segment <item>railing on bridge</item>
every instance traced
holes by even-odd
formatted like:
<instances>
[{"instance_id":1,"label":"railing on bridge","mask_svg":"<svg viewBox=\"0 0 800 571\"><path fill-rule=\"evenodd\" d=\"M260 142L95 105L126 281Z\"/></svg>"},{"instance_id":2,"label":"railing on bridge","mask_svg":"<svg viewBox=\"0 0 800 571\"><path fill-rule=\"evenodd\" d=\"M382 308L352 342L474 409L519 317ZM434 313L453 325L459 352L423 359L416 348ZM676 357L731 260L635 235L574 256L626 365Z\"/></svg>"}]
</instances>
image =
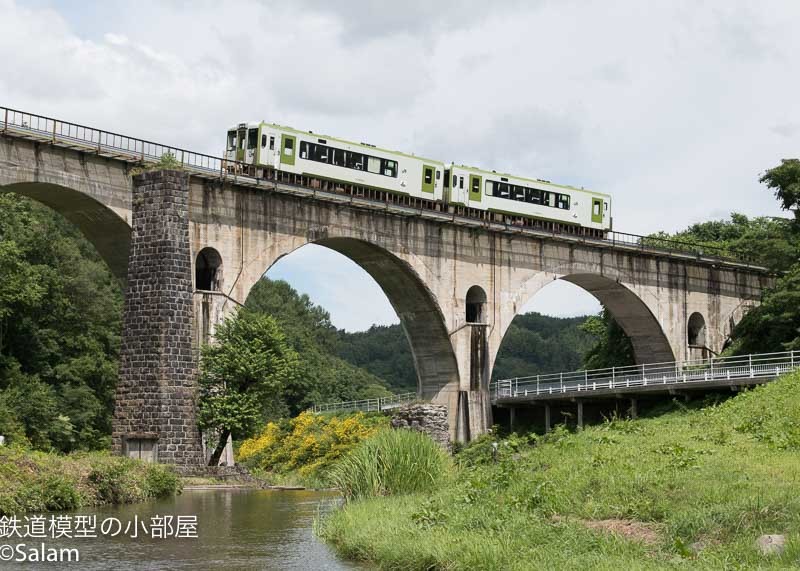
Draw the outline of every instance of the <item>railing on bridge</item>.
<instances>
[{"instance_id":1,"label":"railing on bridge","mask_svg":"<svg viewBox=\"0 0 800 571\"><path fill-rule=\"evenodd\" d=\"M79 150L138 164L156 163L166 155L172 155L182 168L195 175L205 178L226 178L247 186L265 187L267 180L242 174L248 165L242 163L140 139L0 106L0 134L12 134L55 145ZM717 261L744 265L762 270L755 261L747 256L720 248L654 236L644 236L614 231L608 232L604 238L577 236L501 222L488 222L448 213L444 218L455 223L486 225L513 233L524 232L539 236L548 235L565 240L667 254L674 253L691 255ZM338 196L333 192L315 190L314 196ZM283 182L284 187L299 186ZM375 202L361 197L360 201ZM437 213L437 220L442 218L441 213ZM274 181L269 179L270 187Z\"/></svg>"},{"instance_id":2,"label":"railing on bridge","mask_svg":"<svg viewBox=\"0 0 800 571\"><path fill-rule=\"evenodd\" d=\"M547 374L500 380L491 385L492 400L531 399L552 395L586 393L594 391L648 387L684 385L692 383L740 381L771 379L800 367L800 351L784 352L661 363Z\"/></svg>"},{"instance_id":3,"label":"railing on bridge","mask_svg":"<svg viewBox=\"0 0 800 571\"><path fill-rule=\"evenodd\" d=\"M388 397L339 402L316 405L308 410L315 413L336 412L369 412L387 410L395 408L414 401L418 399L417 392L409 392Z\"/></svg>"}]
</instances>

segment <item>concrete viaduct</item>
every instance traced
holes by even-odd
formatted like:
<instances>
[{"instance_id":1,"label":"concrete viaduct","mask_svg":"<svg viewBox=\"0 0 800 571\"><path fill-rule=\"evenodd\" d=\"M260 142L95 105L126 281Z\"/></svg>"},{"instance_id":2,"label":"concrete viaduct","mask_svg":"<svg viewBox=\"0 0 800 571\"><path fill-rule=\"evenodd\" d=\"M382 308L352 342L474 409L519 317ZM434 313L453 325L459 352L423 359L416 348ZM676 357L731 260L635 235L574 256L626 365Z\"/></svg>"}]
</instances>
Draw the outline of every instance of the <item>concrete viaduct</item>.
<instances>
[{"instance_id":1,"label":"concrete viaduct","mask_svg":"<svg viewBox=\"0 0 800 571\"><path fill-rule=\"evenodd\" d=\"M670 252L644 246L554 234L423 210L408 204L389 204L294 184L234 177L194 154L116 135L79 135L72 124L15 113L0 127L0 191L28 196L57 210L82 230L126 288L120 383L117 391L113 440L116 453L157 456L158 461L186 465L203 463L199 434L195 425L196 347L213 334L214 325L245 301L251 288L276 261L308 243L319 244L347 256L370 274L384 291L401 321L412 350L421 397L447 405L452 439L468 440L492 425L488 386L494 361L505 333L518 311L543 287L555 279L565 279L589 291L607 307L632 340L637 362L664 362L697 356L696 351L719 352L734 325L772 279L761 269L697 254ZM132 169L169 151L184 163L184 169L132 175Z\"/></svg>"}]
</instances>

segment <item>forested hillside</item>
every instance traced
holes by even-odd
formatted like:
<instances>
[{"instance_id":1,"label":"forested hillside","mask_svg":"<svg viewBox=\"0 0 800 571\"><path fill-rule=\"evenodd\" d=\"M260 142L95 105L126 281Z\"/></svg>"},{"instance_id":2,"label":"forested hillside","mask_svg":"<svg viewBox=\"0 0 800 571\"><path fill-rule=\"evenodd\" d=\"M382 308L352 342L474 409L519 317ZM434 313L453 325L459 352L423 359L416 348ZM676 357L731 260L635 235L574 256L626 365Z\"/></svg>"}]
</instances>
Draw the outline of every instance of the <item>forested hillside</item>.
<instances>
[{"instance_id":1,"label":"forested hillside","mask_svg":"<svg viewBox=\"0 0 800 571\"><path fill-rule=\"evenodd\" d=\"M351 400L391 395L385 382L368 371L357 367L337 356L338 335L327 311L311 302L307 295L301 295L284 281L275 281L264 278L254 286L246 302L246 309L271 315L277 319L290 344L300 357L300 371L295 381L285 388L283 396L284 409L275 411L274 416L282 414L294 415L314 404L340 400Z\"/></svg>"},{"instance_id":2,"label":"forested hillside","mask_svg":"<svg viewBox=\"0 0 800 571\"><path fill-rule=\"evenodd\" d=\"M517 316L509 327L497 357L493 373L493 379L532 375L539 373L579 369L582 365L584 355L596 340L591 333L579 329L587 317L561 318L545 316L534 312ZM416 377L408 343L400 325L374 326L367 331L352 333L339 331L338 355L349 362L385 380L394 392L416 390Z\"/></svg>"},{"instance_id":3,"label":"forested hillside","mask_svg":"<svg viewBox=\"0 0 800 571\"><path fill-rule=\"evenodd\" d=\"M36 448L68 451L77 448L103 448L109 444L112 399L117 377L122 296L120 285L92 247L72 225L46 207L14 195L0 195L0 351L0 433L12 439L26 440Z\"/></svg>"}]
</instances>

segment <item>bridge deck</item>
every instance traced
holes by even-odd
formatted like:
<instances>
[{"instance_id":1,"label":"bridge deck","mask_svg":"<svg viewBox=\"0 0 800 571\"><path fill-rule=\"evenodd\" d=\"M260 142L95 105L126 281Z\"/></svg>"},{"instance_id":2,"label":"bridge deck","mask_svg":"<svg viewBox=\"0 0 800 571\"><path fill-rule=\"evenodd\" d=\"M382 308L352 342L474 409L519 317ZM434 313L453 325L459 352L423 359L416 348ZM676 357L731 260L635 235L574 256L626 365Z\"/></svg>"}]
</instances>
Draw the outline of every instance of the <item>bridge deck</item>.
<instances>
[{"instance_id":1,"label":"bridge deck","mask_svg":"<svg viewBox=\"0 0 800 571\"><path fill-rule=\"evenodd\" d=\"M519 404L584 399L594 399L662 393L672 393L693 390L710 390L719 388L747 386L766 383L784 374L800 368L800 351L667 363L649 364L625 367L551 374L497 381L492 387L492 401L499 406L511 406Z\"/></svg>"},{"instance_id":2,"label":"bridge deck","mask_svg":"<svg viewBox=\"0 0 800 571\"><path fill-rule=\"evenodd\" d=\"M282 178L280 173L268 172L272 179L238 174L251 166L200 153L152 142L0 106L0 136L22 138L46 144L93 154L133 164L153 164L169 154L191 175L211 180L220 180L243 186L349 205L355 208L383 211L397 215L418 217L444 223L513 235L520 235L620 251L646 253L669 259L768 273L766 268L741 259L735 259L728 253L706 246L613 231L602 238L558 232L510 222L474 217L441 210L438 204L433 208L415 204L376 200L363 197L364 189L354 187L347 189L328 187L326 182L318 180L320 188L315 188L302 184L308 177L291 180Z\"/></svg>"}]
</instances>

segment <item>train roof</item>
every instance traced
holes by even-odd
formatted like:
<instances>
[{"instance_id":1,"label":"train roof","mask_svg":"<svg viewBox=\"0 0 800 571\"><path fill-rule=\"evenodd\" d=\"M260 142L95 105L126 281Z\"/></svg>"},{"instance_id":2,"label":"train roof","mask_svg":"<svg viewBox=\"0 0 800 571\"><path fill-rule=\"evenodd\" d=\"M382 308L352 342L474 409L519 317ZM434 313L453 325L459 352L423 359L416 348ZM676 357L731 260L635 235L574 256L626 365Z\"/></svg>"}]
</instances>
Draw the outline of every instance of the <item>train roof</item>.
<instances>
[{"instance_id":1,"label":"train roof","mask_svg":"<svg viewBox=\"0 0 800 571\"><path fill-rule=\"evenodd\" d=\"M311 131L302 131L288 126L262 121L252 121L250 122L240 123L229 128L228 131L237 130L243 126L248 127L268 126L302 135L312 135L317 137L367 149L372 149L383 152L420 160L446 166L445 162L416 155L379 147L366 143L352 141ZM609 194L563 184L559 184L540 179L533 179L512 174L493 171L470 166L451 163L452 166L478 173L511 178L539 185L548 185L552 187L572 190L612 198Z\"/></svg>"},{"instance_id":2,"label":"train roof","mask_svg":"<svg viewBox=\"0 0 800 571\"><path fill-rule=\"evenodd\" d=\"M239 129L243 124L248 127L263 126L261 125L272 127L302 135L312 135L316 137L337 142L360 147L366 150L373 150L405 157L412 158L432 163L443 166L446 164L443 161L403 152L380 147L367 143L350 141L345 139L311 131L302 131L288 126L263 121L259 122L241 123L233 127L229 128L229 131Z\"/></svg>"},{"instance_id":3,"label":"train roof","mask_svg":"<svg viewBox=\"0 0 800 571\"><path fill-rule=\"evenodd\" d=\"M611 198L609 194L583 188L574 187L574 186L555 183L546 180L538 179L533 179L512 174L483 169L466 165L452 164L452 166L473 172L491 176L506 177L510 179L514 179L540 185L547 185L553 187L567 189L580 192L589 193L593 195Z\"/></svg>"}]
</instances>

